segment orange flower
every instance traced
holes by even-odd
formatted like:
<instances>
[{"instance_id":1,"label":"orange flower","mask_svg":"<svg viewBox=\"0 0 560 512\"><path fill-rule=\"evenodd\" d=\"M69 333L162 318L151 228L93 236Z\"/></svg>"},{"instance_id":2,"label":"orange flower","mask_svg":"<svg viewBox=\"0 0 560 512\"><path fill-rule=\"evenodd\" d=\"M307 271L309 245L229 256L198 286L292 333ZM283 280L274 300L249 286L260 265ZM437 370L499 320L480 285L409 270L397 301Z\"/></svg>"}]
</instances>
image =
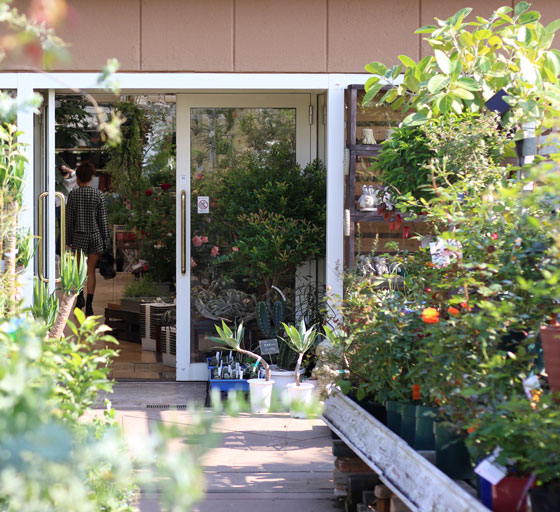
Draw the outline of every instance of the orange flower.
<instances>
[{"instance_id":1,"label":"orange flower","mask_svg":"<svg viewBox=\"0 0 560 512\"><path fill-rule=\"evenodd\" d=\"M423 309L421 317L423 321L426 323L435 323L439 322L439 313L436 308L431 307Z\"/></svg>"},{"instance_id":2,"label":"orange flower","mask_svg":"<svg viewBox=\"0 0 560 512\"><path fill-rule=\"evenodd\" d=\"M456 308L451 306L447 309L448 313L449 313L453 315L457 315L459 314L459 310Z\"/></svg>"}]
</instances>

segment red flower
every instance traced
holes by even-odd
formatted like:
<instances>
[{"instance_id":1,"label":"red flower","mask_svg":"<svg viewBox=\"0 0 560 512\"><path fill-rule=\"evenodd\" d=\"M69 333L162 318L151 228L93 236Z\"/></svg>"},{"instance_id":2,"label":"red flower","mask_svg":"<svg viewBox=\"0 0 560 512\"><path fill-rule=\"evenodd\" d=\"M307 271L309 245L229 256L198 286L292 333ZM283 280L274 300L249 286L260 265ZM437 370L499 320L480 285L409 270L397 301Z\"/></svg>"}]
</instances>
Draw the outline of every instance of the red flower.
<instances>
[{"instance_id":1,"label":"red flower","mask_svg":"<svg viewBox=\"0 0 560 512\"><path fill-rule=\"evenodd\" d=\"M491 236L491 237L493 240L497 240L498 239L498 235L497 233L493 233Z\"/></svg>"},{"instance_id":2,"label":"red flower","mask_svg":"<svg viewBox=\"0 0 560 512\"><path fill-rule=\"evenodd\" d=\"M172 185L168 183L164 183L159 186L164 190L168 190Z\"/></svg>"},{"instance_id":3,"label":"red flower","mask_svg":"<svg viewBox=\"0 0 560 512\"><path fill-rule=\"evenodd\" d=\"M461 302L460 305L462 308L470 311L471 309L471 308L468 304L467 302Z\"/></svg>"},{"instance_id":4,"label":"red flower","mask_svg":"<svg viewBox=\"0 0 560 512\"><path fill-rule=\"evenodd\" d=\"M197 175L197 179L200 180L203 178L203 177L202 173L200 173Z\"/></svg>"},{"instance_id":5,"label":"red flower","mask_svg":"<svg viewBox=\"0 0 560 512\"><path fill-rule=\"evenodd\" d=\"M149 189L148 188L145 192L145 195L149 197L150 196L153 194L153 191Z\"/></svg>"},{"instance_id":6,"label":"red flower","mask_svg":"<svg viewBox=\"0 0 560 512\"><path fill-rule=\"evenodd\" d=\"M439 321L439 314L438 310L432 307L431 307L423 309L421 316L423 321L426 323L438 323Z\"/></svg>"},{"instance_id":7,"label":"red flower","mask_svg":"<svg viewBox=\"0 0 560 512\"><path fill-rule=\"evenodd\" d=\"M459 310L456 308L451 306L447 309L448 313L449 313L453 315L457 315L459 314Z\"/></svg>"},{"instance_id":8,"label":"red flower","mask_svg":"<svg viewBox=\"0 0 560 512\"><path fill-rule=\"evenodd\" d=\"M200 247L202 244L203 243L201 237L197 235L192 238L192 242L195 248L196 247Z\"/></svg>"},{"instance_id":9,"label":"red flower","mask_svg":"<svg viewBox=\"0 0 560 512\"><path fill-rule=\"evenodd\" d=\"M393 221L391 222L390 223L390 231L396 230L395 229L395 222Z\"/></svg>"},{"instance_id":10,"label":"red flower","mask_svg":"<svg viewBox=\"0 0 560 512\"><path fill-rule=\"evenodd\" d=\"M158 200L160 198L157 196L155 196L155 200Z\"/></svg>"},{"instance_id":11,"label":"red flower","mask_svg":"<svg viewBox=\"0 0 560 512\"><path fill-rule=\"evenodd\" d=\"M395 218L395 226L396 230L399 230L402 224L402 216L399 214L397 214Z\"/></svg>"},{"instance_id":12,"label":"red flower","mask_svg":"<svg viewBox=\"0 0 560 512\"><path fill-rule=\"evenodd\" d=\"M407 226L403 226L403 238L408 238L409 234L409 227Z\"/></svg>"}]
</instances>

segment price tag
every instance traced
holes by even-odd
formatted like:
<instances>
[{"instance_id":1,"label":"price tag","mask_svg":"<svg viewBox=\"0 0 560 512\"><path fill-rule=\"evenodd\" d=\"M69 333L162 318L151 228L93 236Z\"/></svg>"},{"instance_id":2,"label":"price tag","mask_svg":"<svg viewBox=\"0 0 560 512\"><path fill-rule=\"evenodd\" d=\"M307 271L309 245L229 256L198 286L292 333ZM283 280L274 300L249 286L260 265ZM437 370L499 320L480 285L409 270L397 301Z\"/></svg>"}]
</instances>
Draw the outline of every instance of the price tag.
<instances>
[{"instance_id":1,"label":"price tag","mask_svg":"<svg viewBox=\"0 0 560 512\"><path fill-rule=\"evenodd\" d=\"M474 472L489 482L493 485L497 485L507 474L507 468L494 461L499 455L501 449L497 448L491 455L479 463L474 470Z\"/></svg>"},{"instance_id":2,"label":"price tag","mask_svg":"<svg viewBox=\"0 0 560 512\"><path fill-rule=\"evenodd\" d=\"M278 354L279 350L277 339L267 339L263 340L260 340L259 343L261 355L265 355Z\"/></svg>"}]
</instances>

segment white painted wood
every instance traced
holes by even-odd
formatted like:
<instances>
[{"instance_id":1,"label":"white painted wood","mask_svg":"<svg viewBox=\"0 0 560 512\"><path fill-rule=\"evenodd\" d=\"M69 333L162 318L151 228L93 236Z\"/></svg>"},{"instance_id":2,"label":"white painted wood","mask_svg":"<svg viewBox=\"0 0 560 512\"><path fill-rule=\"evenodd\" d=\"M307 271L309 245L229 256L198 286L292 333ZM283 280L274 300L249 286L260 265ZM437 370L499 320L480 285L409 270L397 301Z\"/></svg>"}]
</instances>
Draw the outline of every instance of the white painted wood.
<instances>
[{"instance_id":1,"label":"white painted wood","mask_svg":"<svg viewBox=\"0 0 560 512\"><path fill-rule=\"evenodd\" d=\"M338 390L334 388L325 402L323 418L328 425L361 459L379 475L380 479L414 511L425 512L488 512L487 508L413 449L408 444Z\"/></svg>"},{"instance_id":2,"label":"white painted wood","mask_svg":"<svg viewBox=\"0 0 560 512\"><path fill-rule=\"evenodd\" d=\"M191 237L190 228L191 224L190 211L190 140L191 108L296 108L296 159L300 165L305 165L311 160L311 129L308 116L309 94L177 94L177 171L176 180L177 192L176 245L177 279L176 283L177 291L177 367L176 380L181 381L190 381L207 380L208 372L206 364L190 362L191 304L190 243ZM186 232L187 248L187 268L185 274L181 274L181 250L180 246L181 226L180 195L184 190L187 198ZM183 181L182 176L187 176Z\"/></svg>"},{"instance_id":3,"label":"white painted wood","mask_svg":"<svg viewBox=\"0 0 560 512\"><path fill-rule=\"evenodd\" d=\"M34 125L33 113L28 109L26 110L20 110L17 115L17 122L18 128L22 133L19 137L18 141L25 145L23 150L27 156L28 160L26 167L26 184L23 194L23 208L19 217L19 226L22 231L34 233L34 214L36 210L36 206L34 198L33 181ZM13 88L17 84L17 96L19 102L23 102L31 98L33 94L33 83L32 76L15 76L15 82L12 76L5 78L0 74L1 89ZM24 307L28 307L32 305L33 295L34 260L32 259L29 265L22 274L23 298L22 296Z\"/></svg>"},{"instance_id":4,"label":"white painted wood","mask_svg":"<svg viewBox=\"0 0 560 512\"><path fill-rule=\"evenodd\" d=\"M177 97L176 122L177 158L176 165L176 296L176 326L177 330L176 345L176 381L195 380L206 380L207 376L201 379L195 379L194 368L191 372L190 356L191 308L190 285L191 273L190 260L191 256L190 233L191 218L190 199L191 192L190 175L190 110L186 96L181 95ZM184 227L186 231L186 272L182 275L181 268L181 231ZM181 219L181 192L186 193L186 212L185 219Z\"/></svg>"},{"instance_id":5,"label":"white painted wood","mask_svg":"<svg viewBox=\"0 0 560 512\"><path fill-rule=\"evenodd\" d=\"M264 73L260 74L242 73L118 73L114 76L119 82L121 90L129 92L137 90L146 92L151 89L155 92L166 90L180 92L201 92L206 93L214 91L286 91L319 92L328 90L330 74L308 74L304 73L278 74ZM13 84L18 82L22 77L30 81L34 89L80 89L92 91L103 89L98 83L99 73L46 73L42 74L30 73L8 73L0 74L0 89L13 88ZM347 83L365 83L369 75L365 73L342 75Z\"/></svg>"},{"instance_id":6,"label":"white painted wood","mask_svg":"<svg viewBox=\"0 0 560 512\"><path fill-rule=\"evenodd\" d=\"M344 150L344 91L347 85L347 78L332 74L329 78L329 87L327 95L326 163L327 171L327 211L326 256L326 284L332 294L339 297L343 296L342 280L343 250L344 246L343 225L344 193L344 174L343 170Z\"/></svg>"},{"instance_id":7,"label":"white painted wood","mask_svg":"<svg viewBox=\"0 0 560 512\"><path fill-rule=\"evenodd\" d=\"M55 193L56 189L55 178L55 90L48 90L46 125L47 140L46 151L47 179L47 189L48 193L47 208L48 212L46 226L46 244L47 250L46 261L47 275L49 279L48 284L49 293L55 292L55 285L56 273L55 269L56 263L56 229L55 206Z\"/></svg>"}]
</instances>

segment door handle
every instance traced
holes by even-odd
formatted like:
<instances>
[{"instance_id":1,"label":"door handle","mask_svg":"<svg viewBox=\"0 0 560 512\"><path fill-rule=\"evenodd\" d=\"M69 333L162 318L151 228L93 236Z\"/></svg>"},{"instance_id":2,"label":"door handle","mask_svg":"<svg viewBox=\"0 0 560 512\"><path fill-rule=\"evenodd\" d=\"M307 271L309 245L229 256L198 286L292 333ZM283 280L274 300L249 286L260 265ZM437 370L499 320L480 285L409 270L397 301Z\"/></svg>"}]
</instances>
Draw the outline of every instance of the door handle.
<instances>
[{"instance_id":1,"label":"door handle","mask_svg":"<svg viewBox=\"0 0 560 512\"><path fill-rule=\"evenodd\" d=\"M181 273L184 274L186 273L186 192L181 190Z\"/></svg>"},{"instance_id":2,"label":"door handle","mask_svg":"<svg viewBox=\"0 0 560 512\"><path fill-rule=\"evenodd\" d=\"M66 243L66 217L65 213L66 207L66 202L64 194L60 192L55 192L56 197L60 198L60 223L59 227L60 233L60 271L59 275L62 275L63 266L65 261ZM57 278L55 282L60 282L62 278Z\"/></svg>"},{"instance_id":3,"label":"door handle","mask_svg":"<svg viewBox=\"0 0 560 512\"><path fill-rule=\"evenodd\" d=\"M43 252L44 248L43 241L44 241L43 206L43 200L48 196L48 192L44 192L39 195L38 200L38 257L38 273L40 280L47 283L49 279L44 276L44 256Z\"/></svg>"}]
</instances>

